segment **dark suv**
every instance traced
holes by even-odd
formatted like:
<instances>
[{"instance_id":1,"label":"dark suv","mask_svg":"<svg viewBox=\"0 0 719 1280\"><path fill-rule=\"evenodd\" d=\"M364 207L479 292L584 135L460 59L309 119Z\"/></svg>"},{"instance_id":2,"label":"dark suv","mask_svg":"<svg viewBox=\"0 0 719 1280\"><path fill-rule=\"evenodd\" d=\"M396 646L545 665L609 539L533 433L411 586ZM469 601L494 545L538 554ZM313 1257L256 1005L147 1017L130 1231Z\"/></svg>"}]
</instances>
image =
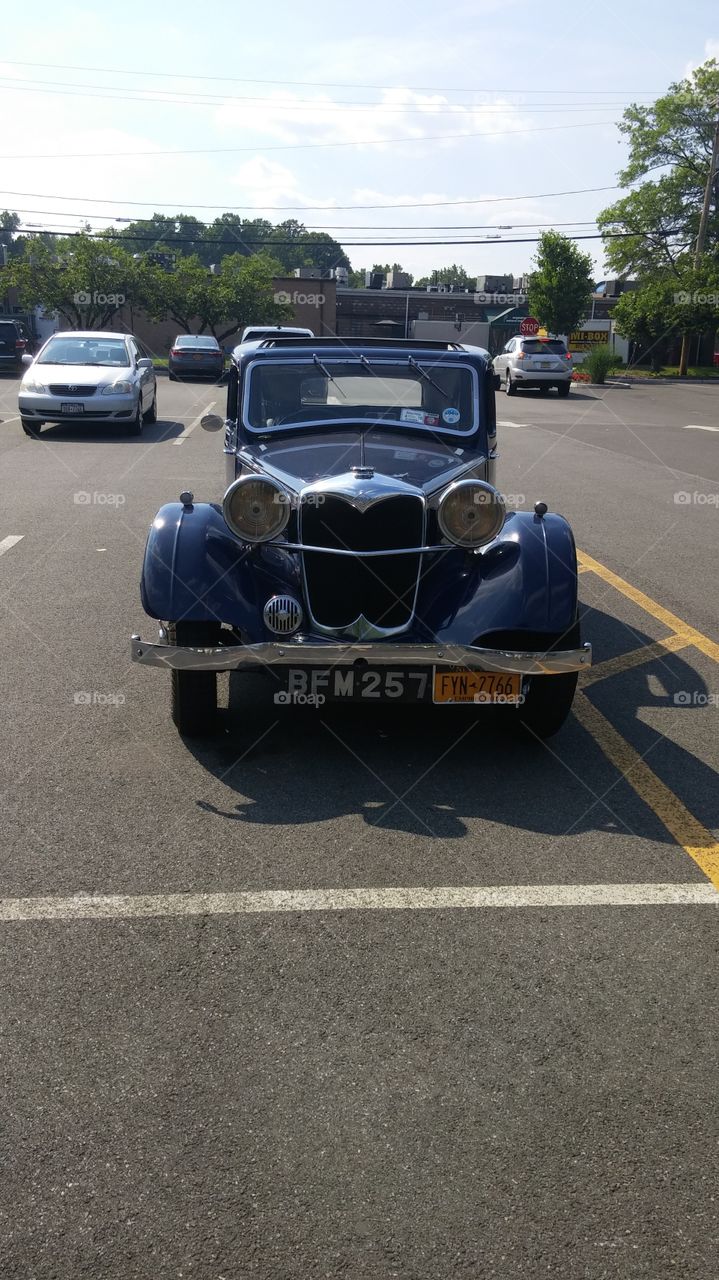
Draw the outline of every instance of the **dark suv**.
<instances>
[{"instance_id":1,"label":"dark suv","mask_svg":"<svg viewBox=\"0 0 719 1280\"><path fill-rule=\"evenodd\" d=\"M8 369L14 372L19 372L22 368L22 356L30 353L31 341L25 327L21 322L14 319L0 318L0 370Z\"/></svg>"}]
</instances>

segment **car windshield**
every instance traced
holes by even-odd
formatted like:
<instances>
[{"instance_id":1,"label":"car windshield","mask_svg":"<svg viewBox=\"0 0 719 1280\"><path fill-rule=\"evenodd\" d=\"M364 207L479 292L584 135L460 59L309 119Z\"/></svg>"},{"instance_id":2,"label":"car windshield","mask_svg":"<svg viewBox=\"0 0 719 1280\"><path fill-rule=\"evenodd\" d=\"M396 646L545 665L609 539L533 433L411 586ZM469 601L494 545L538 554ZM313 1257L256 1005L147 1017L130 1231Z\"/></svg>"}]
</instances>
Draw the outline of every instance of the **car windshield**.
<instances>
[{"instance_id":1,"label":"car windshield","mask_svg":"<svg viewBox=\"0 0 719 1280\"><path fill-rule=\"evenodd\" d=\"M522 345L522 349L525 353L534 355L549 352L561 354L565 354L567 350L566 345L562 340L538 340L523 341Z\"/></svg>"},{"instance_id":2,"label":"car windshield","mask_svg":"<svg viewBox=\"0 0 719 1280\"><path fill-rule=\"evenodd\" d=\"M430 355L415 355L389 360L376 357L356 357L350 360L316 355L309 359L281 362L259 361L251 367L245 393L244 419L250 430L262 430L363 420L456 433L466 433L474 429L476 422L473 372L466 366L438 361Z\"/></svg>"},{"instance_id":3,"label":"car windshield","mask_svg":"<svg viewBox=\"0 0 719 1280\"><path fill-rule=\"evenodd\" d=\"M122 367L127 367L130 363L127 348L123 339L57 336L51 339L39 357L37 363L42 364L75 365L92 365Z\"/></svg>"},{"instance_id":4,"label":"car windshield","mask_svg":"<svg viewBox=\"0 0 719 1280\"><path fill-rule=\"evenodd\" d=\"M180 348L184 347L218 349L219 344L214 337L202 335L194 336L188 335L186 336L178 337L174 345L175 347Z\"/></svg>"}]
</instances>

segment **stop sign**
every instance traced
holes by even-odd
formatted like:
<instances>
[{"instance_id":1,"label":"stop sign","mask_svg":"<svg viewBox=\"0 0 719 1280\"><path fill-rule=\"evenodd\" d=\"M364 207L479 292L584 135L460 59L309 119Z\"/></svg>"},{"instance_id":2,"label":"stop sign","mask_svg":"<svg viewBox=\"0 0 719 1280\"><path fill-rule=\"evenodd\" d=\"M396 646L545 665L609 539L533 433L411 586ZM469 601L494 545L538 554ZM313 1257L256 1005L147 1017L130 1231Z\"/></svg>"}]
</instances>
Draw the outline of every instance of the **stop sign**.
<instances>
[{"instance_id":1,"label":"stop sign","mask_svg":"<svg viewBox=\"0 0 719 1280\"><path fill-rule=\"evenodd\" d=\"M519 331L522 336L534 336L538 333L540 326L538 320L531 316L529 316L522 319L520 323L520 327Z\"/></svg>"}]
</instances>

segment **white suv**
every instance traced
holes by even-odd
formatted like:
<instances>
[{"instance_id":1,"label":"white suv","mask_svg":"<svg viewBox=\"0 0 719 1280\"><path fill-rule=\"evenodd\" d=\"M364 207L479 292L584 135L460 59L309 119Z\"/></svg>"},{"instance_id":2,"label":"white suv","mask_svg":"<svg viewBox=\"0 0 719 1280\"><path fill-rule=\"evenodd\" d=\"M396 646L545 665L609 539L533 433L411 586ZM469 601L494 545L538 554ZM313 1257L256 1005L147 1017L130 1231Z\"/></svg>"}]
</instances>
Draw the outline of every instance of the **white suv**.
<instances>
[{"instance_id":1,"label":"white suv","mask_svg":"<svg viewBox=\"0 0 719 1280\"><path fill-rule=\"evenodd\" d=\"M493 363L495 371L508 396L514 395L520 387L533 388L545 393L553 386L557 387L558 394L565 397L569 395L572 377L572 358L563 339L549 337L526 337L516 336L509 341L501 353L495 357Z\"/></svg>"}]
</instances>

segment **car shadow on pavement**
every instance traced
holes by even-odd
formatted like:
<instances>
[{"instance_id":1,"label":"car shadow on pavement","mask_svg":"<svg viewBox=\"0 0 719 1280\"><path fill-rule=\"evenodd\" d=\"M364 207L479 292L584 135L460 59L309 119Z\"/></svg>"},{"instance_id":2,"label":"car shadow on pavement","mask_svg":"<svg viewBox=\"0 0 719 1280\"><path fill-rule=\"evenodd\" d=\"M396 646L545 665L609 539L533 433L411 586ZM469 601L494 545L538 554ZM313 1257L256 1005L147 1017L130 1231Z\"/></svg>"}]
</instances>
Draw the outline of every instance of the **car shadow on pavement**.
<instances>
[{"instance_id":1,"label":"car shadow on pavement","mask_svg":"<svg viewBox=\"0 0 719 1280\"><path fill-rule=\"evenodd\" d=\"M108 425L97 424L89 425L81 429L66 424L44 425L39 440L55 443L72 443L83 442L119 444L159 443L179 437L185 429L182 423L169 419L159 419L156 423L144 425L141 435L129 435L126 427L122 424Z\"/></svg>"},{"instance_id":2,"label":"car shadow on pavement","mask_svg":"<svg viewBox=\"0 0 719 1280\"><path fill-rule=\"evenodd\" d=\"M466 836L477 819L558 837L569 832L608 832L645 837L662 844L674 843L661 822L619 775L588 731L572 715L558 735L545 742L517 734L512 708L327 705L316 708L276 705L273 696L279 687L273 674L230 675L228 711L223 711L220 739L186 744L205 769L240 797L234 806L197 799L198 808L234 823L301 825L359 812L369 825L445 838ZM686 718L699 715L702 700L711 692L695 668L683 653L665 655L596 683L586 691L590 700L709 830L719 824L719 792L715 771L680 743L688 737ZM584 635L595 644L595 662L650 644L654 638L592 609L585 618Z\"/></svg>"}]
</instances>

